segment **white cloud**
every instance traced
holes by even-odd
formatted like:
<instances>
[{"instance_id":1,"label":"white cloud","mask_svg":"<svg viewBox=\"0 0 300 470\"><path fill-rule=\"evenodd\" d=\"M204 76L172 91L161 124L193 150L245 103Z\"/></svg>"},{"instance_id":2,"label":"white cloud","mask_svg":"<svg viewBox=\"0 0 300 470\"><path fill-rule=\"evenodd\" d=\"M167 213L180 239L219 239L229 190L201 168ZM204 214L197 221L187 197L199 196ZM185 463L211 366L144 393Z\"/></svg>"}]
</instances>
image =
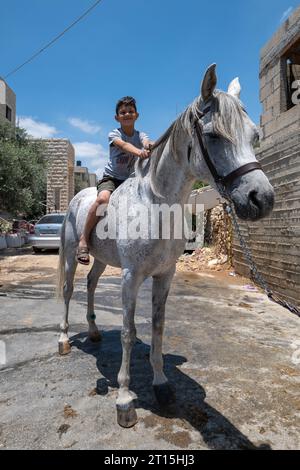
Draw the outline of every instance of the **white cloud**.
<instances>
[{"instance_id":1,"label":"white cloud","mask_svg":"<svg viewBox=\"0 0 300 470\"><path fill-rule=\"evenodd\" d=\"M293 7L291 6L286 10L285 10L281 17L280 22L284 22L290 15L293 9Z\"/></svg>"},{"instance_id":2,"label":"white cloud","mask_svg":"<svg viewBox=\"0 0 300 470\"><path fill-rule=\"evenodd\" d=\"M86 120L83 120L79 118L73 117L69 118L68 117L68 122L74 127L79 129L84 132L90 134L95 134L101 131L101 127L94 124Z\"/></svg>"},{"instance_id":3,"label":"white cloud","mask_svg":"<svg viewBox=\"0 0 300 470\"><path fill-rule=\"evenodd\" d=\"M49 125L49 124L37 121L33 118L28 116L18 116L18 123L19 127L26 129L27 133L31 136L37 138L51 138L56 134L59 132L55 127Z\"/></svg>"},{"instance_id":4,"label":"white cloud","mask_svg":"<svg viewBox=\"0 0 300 470\"><path fill-rule=\"evenodd\" d=\"M99 158L103 159L107 159L108 155L108 153L103 147L101 144L97 144L89 142L78 142L73 144L75 151L76 158L80 157L83 158L93 159L93 158L98 160Z\"/></svg>"}]
</instances>

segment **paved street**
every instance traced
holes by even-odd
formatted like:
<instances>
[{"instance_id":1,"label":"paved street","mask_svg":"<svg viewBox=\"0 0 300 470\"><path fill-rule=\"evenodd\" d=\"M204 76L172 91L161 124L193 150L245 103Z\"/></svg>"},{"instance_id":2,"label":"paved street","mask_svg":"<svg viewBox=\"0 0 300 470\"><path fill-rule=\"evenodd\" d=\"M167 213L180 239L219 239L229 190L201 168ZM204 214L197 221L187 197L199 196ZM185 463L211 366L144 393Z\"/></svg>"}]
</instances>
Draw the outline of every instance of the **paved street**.
<instances>
[{"instance_id":1,"label":"paved street","mask_svg":"<svg viewBox=\"0 0 300 470\"><path fill-rule=\"evenodd\" d=\"M87 338L87 325L85 321L85 278L78 278L71 306L70 321L71 355L60 357L57 352L58 328L63 307L54 300L54 277L26 281L10 287L0 289L1 340L5 342L7 363L0 366L0 444L1 448L42 449L241 449L251 448L300 449L299 424L300 403L299 396L300 368L296 347L300 348L299 319L284 309L269 302L264 295L245 286L245 282L239 278L230 277L227 273L207 272L202 273L177 273L168 300L164 347L165 372L176 389L177 405L167 410L160 410L156 404L151 385L152 373L149 364L149 349L151 329L151 279L145 282L140 291L136 315L138 338L132 357L132 388L138 396L136 404L139 420L135 428L123 429L116 424L115 403L117 388L116 379L121 360L120 331L122 320L119 276L107 276L100 279L95 302L97 321L103 335L102 343L92 344Z\"/></svg>"}]
</instances>

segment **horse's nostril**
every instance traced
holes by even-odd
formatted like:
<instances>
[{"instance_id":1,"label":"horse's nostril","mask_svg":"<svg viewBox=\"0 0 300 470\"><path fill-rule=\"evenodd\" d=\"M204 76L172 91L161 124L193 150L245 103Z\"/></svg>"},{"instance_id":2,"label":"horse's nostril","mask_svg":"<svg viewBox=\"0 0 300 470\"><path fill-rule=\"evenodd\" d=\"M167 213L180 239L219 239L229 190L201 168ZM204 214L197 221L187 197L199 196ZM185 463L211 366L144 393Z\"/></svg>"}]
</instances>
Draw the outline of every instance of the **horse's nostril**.
<instances>
[{"instance_id":1,"label":"horse's nostril","mask_svg":"<svg viewBox=\"0 0 300 470\"><path fill-rule=\"evenodd\" d=\"M249 193L249 199L253 204L259 208L261 207L261 204L259 200L257 195L257 191L253 190Z\"/></svg>"}]
</instances>

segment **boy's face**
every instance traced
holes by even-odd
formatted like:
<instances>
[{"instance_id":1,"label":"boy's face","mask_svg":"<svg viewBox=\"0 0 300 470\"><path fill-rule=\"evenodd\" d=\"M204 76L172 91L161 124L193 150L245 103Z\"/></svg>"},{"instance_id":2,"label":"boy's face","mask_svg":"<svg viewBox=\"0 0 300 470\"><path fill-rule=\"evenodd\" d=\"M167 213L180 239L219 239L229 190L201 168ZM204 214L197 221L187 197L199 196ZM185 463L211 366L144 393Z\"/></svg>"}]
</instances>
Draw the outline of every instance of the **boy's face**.
<instances>
[{"instance_id":1,"label":"boy's face","mask_svg":"<svg viewBox=\"0 0 300 470\"><path fill-rule=\"evenodd\" d=\"M121 105L115 118L121 125L126 127L133 126L135 122L139 116L139 114L132 105Z\"/></svg>"}]
</instances>

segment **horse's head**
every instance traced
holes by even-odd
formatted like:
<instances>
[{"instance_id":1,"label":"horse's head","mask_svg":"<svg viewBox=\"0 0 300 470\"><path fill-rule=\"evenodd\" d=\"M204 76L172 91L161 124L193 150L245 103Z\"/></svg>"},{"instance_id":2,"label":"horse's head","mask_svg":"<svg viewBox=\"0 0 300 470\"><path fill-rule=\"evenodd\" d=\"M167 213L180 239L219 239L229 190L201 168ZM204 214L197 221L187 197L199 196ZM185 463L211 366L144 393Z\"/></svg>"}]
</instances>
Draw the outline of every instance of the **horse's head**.
<instances>
[{"instance_id":1,"label":"horse's head","mask_svg":"<svg viewBox=\"0 0 300 470\"><path fill-rule=\"evenodd\" d=\"M272 210L274 202L274 191L256 159L253 146L257 142L259 135L257 128L246 112L239 98L241 89L238 78L234 79L229 85L227 93L215 89L217 81L215 69L215 63L206 71L201 88L201 96L195 101L190 110L189 117L195 125L194 140L194 151L190 163L190 167L194 175L200 179L204 175L210 183L217 188L222 195L233 202L238 216L243 219L256 220L268 215Z\"/></svg>"}]
</instances>

